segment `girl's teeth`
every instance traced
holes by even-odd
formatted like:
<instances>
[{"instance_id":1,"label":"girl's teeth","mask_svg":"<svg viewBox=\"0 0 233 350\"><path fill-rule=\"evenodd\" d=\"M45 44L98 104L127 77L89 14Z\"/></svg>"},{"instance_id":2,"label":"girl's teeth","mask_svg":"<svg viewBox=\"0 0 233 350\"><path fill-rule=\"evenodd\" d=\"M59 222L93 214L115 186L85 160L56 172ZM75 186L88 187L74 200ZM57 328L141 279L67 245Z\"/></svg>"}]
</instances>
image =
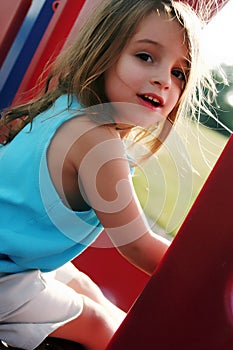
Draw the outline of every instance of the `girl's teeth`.
<instances>
[{"instance_id":1,"label":"girl's teeth","mask_svg":"<svg viewBox=\"0 0 233 350\"><path fill-rule=\"evenodd\" d=\"M158 103L160 102L156 99L150 96L145 95L145 99L146 98L156 103Z\"/></svg>"},{"instance_id":2,"label":"girl's teeth","mask_svg":"<svg viewBox=\"0 0 233 350\"><path fill-rule=\"evenodd\" d=\"M155 103L159 104L159 101L156 99L150 96L145 95L144 97L149 100L154 102Z\"/></svg>"}]
</instances>

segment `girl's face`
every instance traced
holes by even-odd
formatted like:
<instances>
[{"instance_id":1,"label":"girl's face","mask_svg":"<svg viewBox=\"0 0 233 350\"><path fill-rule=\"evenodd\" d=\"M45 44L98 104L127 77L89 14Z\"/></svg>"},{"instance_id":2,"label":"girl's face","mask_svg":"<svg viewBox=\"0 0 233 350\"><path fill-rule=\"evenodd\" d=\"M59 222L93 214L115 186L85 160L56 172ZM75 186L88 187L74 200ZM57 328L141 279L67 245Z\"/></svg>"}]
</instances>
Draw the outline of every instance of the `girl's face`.
<instances>
[{"instance_id":1,"label":"girl's face","mask_svg":"<svg viewBox=\"0 0 233 350\"><path fill-rule=\"evenodd\" d=\"M117 112L114 117L116 122L120 124L129 124L136 126L148 127L165 119L173 109L177 103L185 86L186 74L188 70L188 65L187 61L188 53L187 47L184 41L184 34L181 27L177 21L168 19L164 14L158 15L153 13L143 20L121 54L118 60L109 70L105 72L105 92L108 99L111 103L117 102L114 105Z\"/></svg>"}]
</instances>

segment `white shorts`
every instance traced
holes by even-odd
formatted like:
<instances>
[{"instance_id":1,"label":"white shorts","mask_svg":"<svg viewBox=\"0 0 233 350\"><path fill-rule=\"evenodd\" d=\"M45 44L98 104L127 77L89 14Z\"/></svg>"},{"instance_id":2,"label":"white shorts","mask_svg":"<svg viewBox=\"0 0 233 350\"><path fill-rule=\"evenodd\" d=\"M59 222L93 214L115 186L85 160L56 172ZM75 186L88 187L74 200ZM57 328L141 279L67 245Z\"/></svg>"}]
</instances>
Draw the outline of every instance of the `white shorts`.
<instances>
[{"instance_id":1,"label":"white shorts","mask_svg":"<svg viewBox=\"0 0 233 350\"><path fill-rule=\"evenodd\" d=\"M37 270L9 275L0 278L0 339L10 345L19 348L30 350L34 349L51 333L59 327L76 318L81 314L83 307L83 300L81 296L66 284L72 280L76 269L71 262L55 271L47 273L42 273Z\"/></svg>"}]
</instances>

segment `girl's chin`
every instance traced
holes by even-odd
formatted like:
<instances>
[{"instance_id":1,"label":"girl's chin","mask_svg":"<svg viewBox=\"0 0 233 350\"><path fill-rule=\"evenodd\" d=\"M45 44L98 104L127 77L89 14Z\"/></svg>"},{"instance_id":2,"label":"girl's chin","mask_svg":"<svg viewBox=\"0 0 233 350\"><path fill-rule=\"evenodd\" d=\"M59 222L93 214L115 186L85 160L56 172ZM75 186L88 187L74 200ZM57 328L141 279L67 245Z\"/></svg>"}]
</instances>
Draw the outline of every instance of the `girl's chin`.
<instances>
[{"instance_id":1,"label":"girl's chin","mask_svg":"<svg viewBox=\"0 0 233 350\"><path fill-rule=\"evenodd\" d=\"M146 128L158 123L164 120L166 118L161 114L161 110L159 108L156 110L152 110L144 106L137 104L128 103L122 102L113 102L115 114L114 119L117 125L121 126L129 129L137 126Z\"/></svg>"},{"instance_id":2,"label":"girl's chin","mask_svg":"<svg viewBox=\"0 0 233 350\"><path fill-rule=\"evenodd\" d=\"M131 124L131 127L136 127L149 128L164 121L165 119L164 117L160 115L157 115L152 117L150 116L145 116L142 120L141 116L140 118L135 118L131 120L127 120L128 124Z\"/></svg>"}]
</instances>

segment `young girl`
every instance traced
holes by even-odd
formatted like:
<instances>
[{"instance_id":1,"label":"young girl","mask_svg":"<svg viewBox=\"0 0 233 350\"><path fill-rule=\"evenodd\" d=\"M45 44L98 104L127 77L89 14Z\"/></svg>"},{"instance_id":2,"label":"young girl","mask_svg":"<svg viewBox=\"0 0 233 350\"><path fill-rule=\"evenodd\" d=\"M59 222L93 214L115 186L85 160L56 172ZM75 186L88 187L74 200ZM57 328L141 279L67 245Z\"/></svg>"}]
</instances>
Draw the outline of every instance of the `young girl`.
<instances>
[{"instance_id":1,"label":"young girl","mask_svg":"<svg viewBox=\"0 0 233 350\"><path fill-rule=\"evenodd\" d=\"M12 124L11 128L0 151L1 178L0 187L1 216L0 223L0 339L15 347L34 350L48 335L80 343L90 350L103 349L124 318L125 313L107 300L97 286L85 275L74 267L70 262L97 238L104 228L120 253L134 265L151 275L167 248L169 243L151 231L147 224L135 194L130 176L131 170L123 139L131 133L134 142L142 141L150 154L154 154L168 134L177 116L188 111L198 100L203 101L201 90L197 91L202 78L199 73L197 38L196 34L197 18L189 7L179 2L152 0L108 0L101 3L80 32L76 41L59 56L47 80L45 92L30 103L3 111L1 122L3 131Z\"/></svg>"}]
</instances>

